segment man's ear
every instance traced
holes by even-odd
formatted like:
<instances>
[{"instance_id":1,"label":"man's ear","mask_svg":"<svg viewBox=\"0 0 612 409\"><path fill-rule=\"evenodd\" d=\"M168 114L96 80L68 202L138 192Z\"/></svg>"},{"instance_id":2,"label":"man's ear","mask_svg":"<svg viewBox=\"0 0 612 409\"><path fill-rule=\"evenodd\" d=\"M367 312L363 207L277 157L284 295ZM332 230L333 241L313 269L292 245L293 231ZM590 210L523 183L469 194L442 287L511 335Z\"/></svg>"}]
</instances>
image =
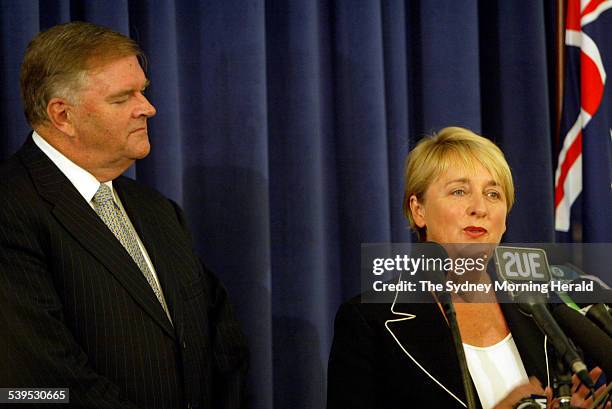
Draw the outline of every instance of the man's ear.
<instances>
[{"instance_id":1,"label":"man's ear","mask_svg":"<svg viewBox=\"0 0 612 409\"><path fill-rule=\"evenodd\" d=\"M50 100L47 105L47 113L51 124L63 133L74 137L75 131L71 116L71 111L72 107L65 99L56 97Z\"/></svg>"},{"instance_id":2,"label":"man's ear","mask_svg":"<svg viewBox=\"0 0 612 409\"><path fill-rule=\"evenodd\" d=\"M425 210L423 205L418 199L415 195L411 195L409 201L410 208L413 219L417 227L422 228L426 226L425 219Z\"/></svg>"}]
</instances>

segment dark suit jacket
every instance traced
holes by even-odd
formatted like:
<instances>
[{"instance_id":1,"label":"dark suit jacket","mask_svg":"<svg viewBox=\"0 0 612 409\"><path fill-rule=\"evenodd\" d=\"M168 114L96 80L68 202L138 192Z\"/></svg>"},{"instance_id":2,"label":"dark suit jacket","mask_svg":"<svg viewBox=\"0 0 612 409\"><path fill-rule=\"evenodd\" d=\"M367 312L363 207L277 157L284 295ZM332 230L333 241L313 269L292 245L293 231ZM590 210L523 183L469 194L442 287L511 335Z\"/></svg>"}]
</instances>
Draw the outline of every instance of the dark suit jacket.
<instances>
[{"instance_id":1,"label":"dark suit jacket","mask_svg":"<svg viewBox=\"0 0 612 409\"><path fill-rule=\"evenodd\" d=\"M336 316L334 338L328 367L328 409L421 408L465 408L459 401L466 402L458 362L449 328L437 304L432 299L427 303L364 304L359 296L342 304ZM504 313L528 375L537 376L544 386L548 383L544 338L530 318L521 314L515 304L501 304ZM430 373L436 380L427 375L424 370Z\"/></svg>"},{"instance_id":2,"label":"dark suit jacket","mask_svg":"<svg viewBox=\"0 0 612 409\"><path fill-rule=\"evenodd\" d=\"M77 408L237 408L243 406L244 378L248 360L244 339L222 285L212 273L204 268L194 253L182 213L178 206L158 193L124 177L116 178L114 186L152 261L164 292L174 325L169 322L161 306L143 275L119 242L69 181L30 138L18 153L0 168L0 387L70 387L70 406Z\"/></svg>"}]
</instances>

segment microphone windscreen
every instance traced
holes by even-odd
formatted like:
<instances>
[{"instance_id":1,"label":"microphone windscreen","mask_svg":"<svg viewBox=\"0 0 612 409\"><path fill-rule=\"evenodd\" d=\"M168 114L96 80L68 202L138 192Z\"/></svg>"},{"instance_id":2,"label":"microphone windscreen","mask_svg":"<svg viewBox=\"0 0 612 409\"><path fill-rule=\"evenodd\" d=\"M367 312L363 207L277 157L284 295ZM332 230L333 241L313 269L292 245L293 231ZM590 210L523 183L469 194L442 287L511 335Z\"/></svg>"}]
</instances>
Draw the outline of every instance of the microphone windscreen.
<instances>
[{"instance_id":1,"label":"microphone windscreen","mask_svg":"<svg viewBox=\"0 0 612 409\"><path fill-rule=\"evenodd\" d=\"M578 312L563 304L556 306L553 310L553 315L563 330L583 351L590 360L608 374L612 374L612 339L606 335L603 331Z\"/></svg>"},{"instance_id":2,"label":"microphone windscreen","mask_svg":"<svg viewBox=\"0 0 612 409\"><path fill-rule=\"evenodd\" d=\"M567 292L570 297L576 304L582 308L592 304L600 304L598 303L612 305L612 290L604 287L597 281L585 277L581 277L572 281L571 284L589 284L593 285L593 291L588 291L584 292L571 290Z\"/></svg>"}]
</instances>

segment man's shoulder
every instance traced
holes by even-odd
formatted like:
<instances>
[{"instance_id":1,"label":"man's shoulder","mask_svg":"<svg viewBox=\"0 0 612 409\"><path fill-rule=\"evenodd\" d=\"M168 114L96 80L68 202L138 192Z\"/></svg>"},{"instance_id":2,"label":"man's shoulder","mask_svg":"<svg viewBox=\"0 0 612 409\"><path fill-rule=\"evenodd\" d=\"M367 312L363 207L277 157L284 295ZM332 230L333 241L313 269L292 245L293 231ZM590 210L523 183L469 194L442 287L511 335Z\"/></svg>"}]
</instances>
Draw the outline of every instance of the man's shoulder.
<instances>
[{"instance_id":1,"label":"man's shoulder","mask_svg":"<svg viewBox=\"0 0 612 409\"><path fill-rule=\"evenodd\" d=\"M113 181L114 186L117 190L122 200L126 199L131 202L134 201L139 204L145 204L149 207L155 209L162 214L173 215L174 219L181 210L178 204L155 189L138 181L137 181L126 176L120 176Z\"/></svg>"},{"instance_id":2,"label":"man's shoulder","mask_svg":"<svg viewBox=\"0 0 612 409\"><path fill-rule=\"evenodd\" d=\"M119 190L123 190L127 191L131 194L136 196L139 198L151 200L155 201L166 202L171 201L161 193L155 189L151 187L133 179L127 176L122 175L117 178L113 181L114 186Z\"/></svg>"},{"instance_id":3,"label":"man's shoulder","mask_svg":"<svg viewBox=\"0 0 612 409\"><path fill-rule=\"evenodd\" d=\"M1 228L6 234L12 231L18 226L24 229L37 226L46 213L48 209L45 202L39 193L26 166L17 153L5 161L0 163L0 220Z\"/></svg>"},{"instance_id":4,"label":"man's shoulder","mask_svg":"<svg viewBox=\"0 0 612 409\"><path fill-rule=\"evenodd\" d=\"M0 199L14 199L15 197L22 196L29 191L33 191L33 186L32 181L17 152L10 157L0 163Z\"/></svg>"}]
</instances>

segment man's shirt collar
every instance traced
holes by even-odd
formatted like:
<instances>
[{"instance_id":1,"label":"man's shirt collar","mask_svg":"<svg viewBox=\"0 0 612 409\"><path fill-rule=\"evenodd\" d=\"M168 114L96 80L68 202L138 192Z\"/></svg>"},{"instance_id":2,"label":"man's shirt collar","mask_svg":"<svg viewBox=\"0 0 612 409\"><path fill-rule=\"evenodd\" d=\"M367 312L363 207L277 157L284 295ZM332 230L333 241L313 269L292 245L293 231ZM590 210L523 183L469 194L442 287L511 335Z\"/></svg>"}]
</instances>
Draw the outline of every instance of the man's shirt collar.
<instances>
[{"instance_id":1,"label":"man's shirt collar","mask_svg":"<svg viewBox=\"0 0 612 409\"><path fill-rule=\"evenodd\" d=\"M101 183L90 173L73 162L50 144L35 131L33 131L32 138L35 144L39 147L70 181L90 206L91 202ZM104 183L110 188L113 193L113 198L115 195L111 180Z\"/></svg>"}]
</instances>

